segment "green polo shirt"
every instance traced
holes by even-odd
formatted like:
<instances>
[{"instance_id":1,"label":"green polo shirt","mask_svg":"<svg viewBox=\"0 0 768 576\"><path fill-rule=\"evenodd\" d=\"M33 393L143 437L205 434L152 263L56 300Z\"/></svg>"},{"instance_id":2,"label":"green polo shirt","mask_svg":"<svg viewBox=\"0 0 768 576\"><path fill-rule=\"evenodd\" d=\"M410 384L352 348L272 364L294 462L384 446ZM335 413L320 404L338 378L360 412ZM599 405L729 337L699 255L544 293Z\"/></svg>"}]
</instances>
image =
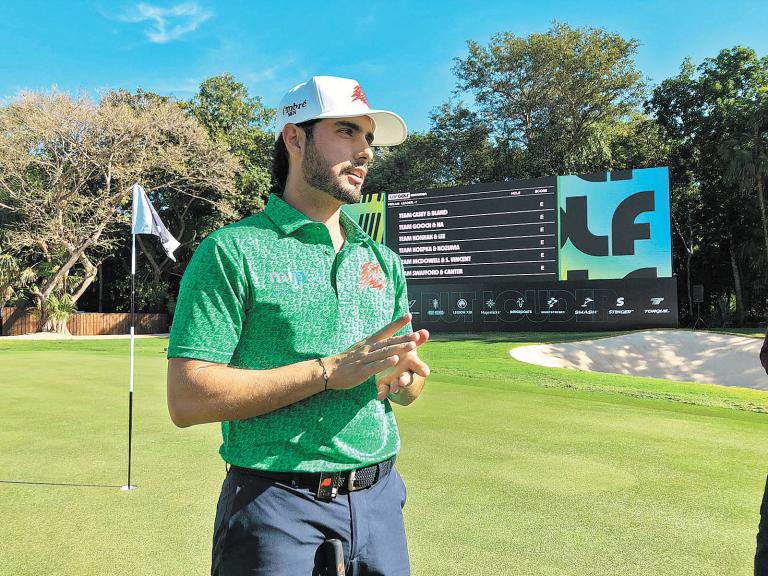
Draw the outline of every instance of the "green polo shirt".
<instances>
[{"instance_id":1,"label":"green polo shirt","mask_svg":"<svg viewBox=\"0 0 768 576\"><path fill-rule=\"evenodd\" d=\"M226 364L238 368L258 370L269 369L342 352L409 311L402 261L389 248L375 242L342 211L340 221L346 233L346 243L336 255L327 227L308 218L273 194L264 211L215 231L201 243L184 273L170 337L168 357L184 357ZM259 417L222 423L223 442L219 452L226 462L239 466L274 471L338 471L361 467L388 459L399 451L399 435L389 400L378 401L374 377L349 390L330 390Z\"/></svg>"}]
</instances>

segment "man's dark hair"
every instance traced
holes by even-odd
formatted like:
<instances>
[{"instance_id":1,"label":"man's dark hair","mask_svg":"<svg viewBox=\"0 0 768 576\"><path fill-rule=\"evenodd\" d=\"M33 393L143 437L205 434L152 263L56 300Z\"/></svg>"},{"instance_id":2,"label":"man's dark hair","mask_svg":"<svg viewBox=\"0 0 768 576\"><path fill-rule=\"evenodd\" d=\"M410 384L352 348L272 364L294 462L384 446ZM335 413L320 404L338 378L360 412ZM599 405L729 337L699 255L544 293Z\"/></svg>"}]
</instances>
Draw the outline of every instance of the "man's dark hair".
<instances>
[{"instance_id":1,"label":"man's dark hair","mask_svg":"<svg viewBox=\"0 0 768 576\"><path fill-rule=\"evenodd\" d=\"M289 156L283 138L282 133L276 141L273 149L272 162L272 184L271 193L277 194L278 196L282 196L285 187L289 165ZM308 141L312 139L314 125L319 122L319 118L296 124L304 130Z\"/></svg>"}]
</instances>

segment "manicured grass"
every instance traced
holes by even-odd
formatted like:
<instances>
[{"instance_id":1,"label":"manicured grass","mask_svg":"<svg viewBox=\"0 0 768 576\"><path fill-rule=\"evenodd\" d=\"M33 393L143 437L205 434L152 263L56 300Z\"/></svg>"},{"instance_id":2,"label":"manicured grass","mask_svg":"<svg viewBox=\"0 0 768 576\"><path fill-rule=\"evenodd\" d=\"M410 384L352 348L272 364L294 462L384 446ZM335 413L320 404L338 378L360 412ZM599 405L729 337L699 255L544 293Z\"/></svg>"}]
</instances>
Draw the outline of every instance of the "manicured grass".
<instances>
[{"instance_id":1,"label":"manicured grass","mask_svg":"<svg viewBox=\"0 0 768 576\"><path fill-rule=\"evenodd\" d=\"M398 464L410 490L406 512L414 575L558 575L695 576L749 575L760 502L768 459L768 392L532 367L510 359L509 349L522 342L550 342L596 335L512 335L458 340L439 337L421 350L434 371L423 397L411 407L396 409L404 444ZM213 515L224 468L216 453L220 436L215 424L178 430L169 422L165 405L164 339L137 340L133 481L140 488L127 494L115 487L126 483L128 341L0 341L0 574L93 575L205 574L208 569Z\"/></svg>"}]
</instances>

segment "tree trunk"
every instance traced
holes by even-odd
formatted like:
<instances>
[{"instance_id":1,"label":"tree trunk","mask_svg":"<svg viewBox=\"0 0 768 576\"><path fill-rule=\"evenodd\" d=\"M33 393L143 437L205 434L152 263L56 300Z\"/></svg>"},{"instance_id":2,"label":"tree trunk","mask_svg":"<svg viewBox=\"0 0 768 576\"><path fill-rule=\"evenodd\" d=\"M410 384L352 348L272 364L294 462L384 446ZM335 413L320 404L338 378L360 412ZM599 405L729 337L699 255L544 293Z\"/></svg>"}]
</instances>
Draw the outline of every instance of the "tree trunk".
<instances>
[{"instance_id":1,"label":"tree trunk","mask_svg":"<svg viewBox=\"0 0 768 576\"><path fill-rule=\"evenodd\" d=\"M49 317L45 320L44 324L41 316L42 332L51 332L60 334L66 336L71 336L71 333L68 329L67 324L67 320L55 320Z\"/></svg>"},{"instance_id":2,"label":"tree trunk","mask_svg":"<svg viewBox=\"0 0 768 576\"><path fill-rule=\"evenodd\" d=\"M40 332L49 332L56 333L67 336L72 336L67 327L67 320L62 321L53 319L50 314L47 299L39 291L34 295L37 302L36 310L37 309L39 315L37 331Z\"/></svg>"},{"instance_id":3,"label":"tree trunk","mask_svg":"<svg viewBox=\"0 0 768 576\"><path fill-rule=\"evenodd\" d=\"M687 295L688 299L689 311L689 315L692 321L693 322L697 321L693 319L693 301L692 297L691 276L691 272L692 250L688 250L687 253L686 269L687 275Z\"/></svg>"},{"instance_id":4,"label":"tree trunk","mask_svg":"<svg viewBox=\"0 0 768 576\"><path fill-rule=\"evenodd\" d=\"M80 257L80 261L85 271L85 275L81 284L77 287L72 295L73 304L76 303L86 290L98 276L98 269L83 252Z\"/></svg>"},{"instance_id":5,"label":"tree trunk","mask_svg":"<svg viewBox=\"0 0 768 576\"><path fill-rule=\"evenodd\" d=\"M744 319L743 299L740 275L735 251L731 242L729 245L730 260L734 279L734 287L736 303L736 323L737 327L742 327Z\"/></svg>"},{"instance_id":6,"label":"tree trunk","mask_svg":"<svg viewBox=\"0 0 768 576\"><path fill-rule=\"evenodd\" d=\"M152 269L153 277L154 282L158 283L161 281L162 269L163 265L158 264L144 243L144 242L140 235L137 235L136 238L138 244L141 252L146 258L150 265Z\"/></svg>"},{"instance_id":7,"label":"tree trunk","mask_svg":"<svg viewBox=\"0 0 768 576\"><path fill-rule=\"evenodd\" d=\"M98 312L102 314L103 294L103 279L102 264L100 263L98 267Z\"/></svg>"},{"instance_id":8,"label":"tree trunk","mask_svg":"<svg viewBox=\"0 0 768 576\"><path fill-rule=\"evenodd\" d=\"M764 185L762 177L758 170L757 179L756 192L758 197L763 233L766 252L765 253L766 262L768 260L768 223L766 215L766 211L764 195Z\"/></svg>"}]
</instances>

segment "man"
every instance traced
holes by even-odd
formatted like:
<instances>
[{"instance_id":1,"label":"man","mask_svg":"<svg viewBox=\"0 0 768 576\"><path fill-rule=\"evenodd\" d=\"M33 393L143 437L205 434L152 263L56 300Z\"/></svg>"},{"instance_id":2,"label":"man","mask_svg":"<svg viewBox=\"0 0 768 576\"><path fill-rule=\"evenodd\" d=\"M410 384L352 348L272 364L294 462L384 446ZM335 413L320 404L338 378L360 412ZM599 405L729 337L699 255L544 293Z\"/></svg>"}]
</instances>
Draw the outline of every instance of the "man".
<instances>
[{"instance_id":1,"label":"man","mask_svg":"<svg viewBox=\"0 0 768 576\"><path fill-rule=\"evenodd\" d=\"M399 145L408 134L403 120L391 112L371 109L358 82L344 78L316 77L288 91L277 111L273 174L276 186L263 212L214 232L200 244L182 280L168 352L168 398L170 415L177 426L222 421L221 455L230 467L220 494L214 530L212 574L310 575L322 573L325 540L341 540L348 574L410 574L402 514L406 490L393 464L400 440L390 401L407 406L419 396L430 371L415 350L429 338L427 330L411 331L404 273L400 257L376 242L340 210L343 204L359 202L373 146Z\"/></svg>"},{"instance_id":2,"label":"man","mask_svg":"<svg viewBox=\"0 0 768 576\"><path fill-rule=\"evenodd\" d=\"M754 576L768 576L768 480L767 480L761 505L760 512L761 517L757 537L757 544L754 562ZM763 367L768 374L768 334L766 334L759 356Z\"/></svg>"}]
</instances>

